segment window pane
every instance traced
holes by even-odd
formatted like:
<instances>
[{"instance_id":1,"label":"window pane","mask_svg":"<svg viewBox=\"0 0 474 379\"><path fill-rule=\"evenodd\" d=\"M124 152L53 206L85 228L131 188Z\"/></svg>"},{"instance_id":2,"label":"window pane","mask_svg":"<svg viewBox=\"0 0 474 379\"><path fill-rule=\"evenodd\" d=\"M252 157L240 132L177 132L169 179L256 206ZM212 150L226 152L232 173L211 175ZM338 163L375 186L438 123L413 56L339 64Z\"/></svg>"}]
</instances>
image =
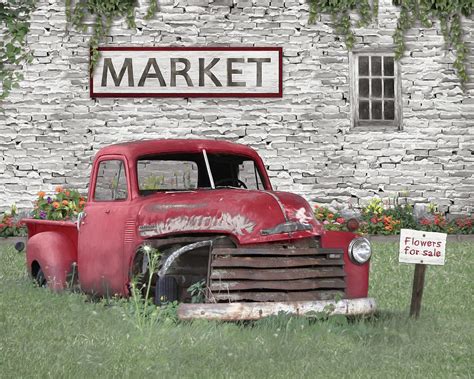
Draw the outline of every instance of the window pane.
<instances>
[{"instance_id":1,"label":"window pane","mask_svg":"<svg viewBox=\"0 0 474 379\"><path fill-rule=\"evenodd\" d=\"M94 199L99 201L116 200L123 200L127 198L127 183L125 169L122 161L118 160L109 160L100 162L97 175L96 184L94 195Z\"/></svg>"},{"instance_id":2,"label":"window pane","mask_svg":"<svg viewBox=\"0 0 474 379\"><path fill-rule=\"evenodd\" d=\"M263 186L254 162L253 160L248 160L243 162L239 165L238 174L238 179L245 184L246 189L263 189ZM231 183L235 186L239 187L243 187L243 184L238 181Z\"/></svg>"},{"instance_id":3,"label":"window pane","mask_svg":"<svg viewBox=\"0 0 474 379\"><path fill-rule=\"evenodd\" d=\"M372 79L372 97L375 97L380 98L382 95L382 84L381 79Z\"/></svg>"},{"instance_id":4,"label":"window pane","mask_svg":"<svg viewBox=\"0 0 474 379\"><path fill-rule=\"evenodd\" d=\"M384 79L384 97L387 98L394 98L394 79Z\"/></svg>"},{"instance_id":5,"label":"window pane","mask_svg":"<svg viewBox=\"0 0 474 379\"><path fill-rule=\"evenodd\" d=\"M362 97L368 98L369 96L369 79L359 79L359 96Z\"/></svg>"},{"instance_id":6,"label":"window pane","mask_svg":"<svg viewBox=\"0 0 474 379\"><path fill-rule=\"evenodd\" d=\"M378 120L382 119L382 102L380 101L373 101L372 104L372 119L374 119Z\"/></svg>"},{"instance_id":7,"label":"window pane","mask_svg":"<svg viewBox=\"0 0 474 379\"><path fill-rule=\"evenodd\" d=\"M359 119L363 120L367 120L370 119L369 110L369 101L359 101Z\"/></svg>"},{"instance_id":8,"label":"window pane","mask_svg":"<svg viewBox=\"0 0 474 379\"><path fill-rule=\"evenodd\" d=\"M196 163L192 161L164 160L159 159L149 160L138 160L137 167L139 189L141 194L146 194L160 190L188 190L197 188L197 180L198 172Z\"/></svg>"},{"instance_id":9,"label":"window pane","mask_svg":"<svg viewBox=\"0 0 474 379\"><path fill-rule=\"evenodd\" d=\"M394 118L394 101L390 100L386 101L384 101L384 119L389 120L393 120Z\"/></svg>"},{"instance_id":10,"label":"window pane","mask_svg":"<svg viewBox=\"0 0 474 379\"><path fill-rule=\"evenodd\" d=\"M368 76L369 74L369 57L367 56L360 56L359 59L359 76Z\"/></svg>"},{"instance_id":11,"label":"window pane","mask_svg":"<svg viewBox=\"0 0 474 379\"><path fill-rule=\"evenodd\" d=\"M384 76L393 76L394 74L394 58L385 56L384 59Z\"/></svg>"},{"instance_id":12,"label":"window pane","mask_svg":"<svg viewBox=\"0 0 474 379\"><path fill-rule=\"evenodd\" d=\"M371 58L371 64L372 62L371 72L372 76L381 76L381 57L379 56L374 56L372 57Z\"/></svg>"}]
</instances>

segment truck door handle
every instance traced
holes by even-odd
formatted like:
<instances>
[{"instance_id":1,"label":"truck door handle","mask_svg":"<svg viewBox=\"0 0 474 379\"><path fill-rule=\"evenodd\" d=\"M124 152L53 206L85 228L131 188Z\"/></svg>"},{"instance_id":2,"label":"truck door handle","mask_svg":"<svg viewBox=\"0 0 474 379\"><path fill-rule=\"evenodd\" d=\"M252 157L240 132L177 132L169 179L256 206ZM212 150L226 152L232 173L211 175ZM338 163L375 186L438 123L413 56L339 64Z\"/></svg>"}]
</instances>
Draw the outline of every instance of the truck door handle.
<instances>
[{"instance_id":1,"label":"truck door handle","mask_svg":"<svg viewBox=\"0 0 474 379\"><path fill-rule=\"evenodd\" d=\"M85 218L87 215L85 211L81 212L78 215L77 222L76 220L77 225L76 225L78 232L80 229L80 227L82 222Z\"/></svg>"},{"instance_id":2,"label":"truck door handle","mask_svg":"<svg viewBox=\"0 0 474 379\"><path fill-rule=\"evenodd\" d=\"M106 210L105 211L106 214L110 214L110 209L108 209Z\"/></svg>"}]
</instances>

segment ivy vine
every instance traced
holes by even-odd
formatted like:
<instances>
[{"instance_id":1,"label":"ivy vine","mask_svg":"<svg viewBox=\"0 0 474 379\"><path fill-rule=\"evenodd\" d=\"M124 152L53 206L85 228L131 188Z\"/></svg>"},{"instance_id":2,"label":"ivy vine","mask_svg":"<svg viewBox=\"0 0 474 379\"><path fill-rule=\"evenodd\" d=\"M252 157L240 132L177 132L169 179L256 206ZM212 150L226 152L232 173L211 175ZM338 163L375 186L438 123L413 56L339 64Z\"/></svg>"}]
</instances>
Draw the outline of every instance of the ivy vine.
<instances>
[{"instance_id":1,"label":"ivy vine","mask_svg":"<svg viewBox=\"0 0 474 379\"><path fill-rule=\"evenodd\" d=\"M447 49L455 49L456 57L453 65L463 86L469 79L466 68L468 50L463 40L463 32L461 24L461 16L471 17L474 7L474 0L393 0L394 5L400 6L400 14L393 38L395 45L395 59L400 59L406 50L405 39L405 33L419 20L423 27L432 27L434 19L439 19ZM336 32L344 37L347 48L351 51L355 39L349 14L356 9L360 16L359 26L365 26L378 16L378 0L373 0L372 8L368 0L359 1L349 0L308 0L310 8L309 22L314 23L319 13L327 13L331 15L336 28Z\"/></svg>"},{"instance_id":2,"label":"ivy vine","mask_svg":"<svg viewBox=\"0 0 474 379\"><path fill-rule=\"evenodd\" d=\"M466 63L468 50L463 40L463 32L461 24L461 15L468 17L473 13L474 5L474 0L393 0L394 4L401 7L400 14L396 30L393 36L396 47L395 52L396 59L400 59L403 55L406 49L404 38L405 32L412 27L418 19L424 27L431 27L433 23L433 19L439 19L442 32L444 36L446 47L454 49L456 53L456 57L453 65L463 86L469 80L466 68Z\"/></svg>"},{"instance_id":3,"label":"ivy vine","mask_svg":"<svg viewBox=\"0 0 474 379\"><path fill-rule=\"evenodd\" d=\"M12 89L18 87L19 81L23 79L23 75L20 70L22 65L32 60L32 56L26 44L26 38L30 25L29 19L31 14L35 8L36 0L8 0L10 1L0 3L0 27L4 33L0 43L0 100L8 96Z\"/></svg>"},{"instance_id":4,"label":"ivy vine","mask_svg":"<svg viewBox=\"0 0 474 379\"><path fill-rule=\"evenodd\" d=\"M378 8L378 0L373 9L372 10L369 0L309 0L310 11L309 22L314 23L318 15L322 13L326 13L330 14L335 25L336 31L338 34L343 36L346 45L349 50L352 49L355 39L349 13L355 9L361 17L357 25L361 27L366 26L372 21L372 18L377 16Z\"/></svg>"},{"instance_id":5,"label":"ivy vine","mask_svg":"<svg viewBox=\"0 0 474 379\"><path fill-rule=\"evenodd\" d=\"M90 68L93 69L100 56L98 49L99 44L109 33L113 20L117 18L125 18L129 28L136 28L135 19L135 9L137 5L137 0L66 0L66 15L68 23L72 24L76 29L82 32L86 32L92 23L92 35L89 42L91 50ZM149 0L148 8L144 19L150 19L156 12L158 7L157 0Z\"/></svg>"}]
</instances>

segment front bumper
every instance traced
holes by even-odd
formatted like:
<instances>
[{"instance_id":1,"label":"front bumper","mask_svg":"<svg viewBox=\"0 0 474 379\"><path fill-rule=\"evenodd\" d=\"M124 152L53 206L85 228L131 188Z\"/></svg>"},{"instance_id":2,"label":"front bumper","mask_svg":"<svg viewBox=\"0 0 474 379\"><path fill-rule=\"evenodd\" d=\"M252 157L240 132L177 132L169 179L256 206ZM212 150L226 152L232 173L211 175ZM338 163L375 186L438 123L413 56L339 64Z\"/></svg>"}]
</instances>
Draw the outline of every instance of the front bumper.
<instances>
[{"instance_id":1,"label":"front bumper","mask_svg":"<svg viewBox=\"0 0 474 379\"><path fill-rule=\"evenodd\" d=\"M372 298L359 298L357 299L344 299L337 301L332 300L310 301L288 302L266 302L230 303L180 304L178 308L178 317L182 320L200 319L230 321L249 320L256 320L281 313L293 315L305 315L313 313L323 313L329 316L334 315L345 315L349 316L373 314L376 310L376 301Z\"/></svg>"}]
</instances>

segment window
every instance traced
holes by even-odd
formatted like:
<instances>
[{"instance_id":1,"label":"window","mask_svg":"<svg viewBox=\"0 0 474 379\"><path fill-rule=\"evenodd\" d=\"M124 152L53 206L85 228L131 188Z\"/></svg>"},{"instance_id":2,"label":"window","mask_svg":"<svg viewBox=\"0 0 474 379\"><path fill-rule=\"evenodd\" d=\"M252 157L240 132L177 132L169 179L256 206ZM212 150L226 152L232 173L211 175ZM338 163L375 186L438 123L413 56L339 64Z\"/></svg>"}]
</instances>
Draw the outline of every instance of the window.
<instances>
[{"instance_id":1,"label":"window","mask_svg":"<svg viewBox=\"0 0 474 379\"><path fill-rule=\"evenodd\" d=\"M211 179L203 152L193 153L168 154L144 156L138 159L137 164L138 186L141 196L147 196L160 191L191 191L201 189L208 190L212 188ZM265 190L261 175L254 161L244 156L228 154L210 153L206 154L215 189L216 188Z\"/></svg>"},{"instance_id":2,"label":"window","mask_svg":"<svg viewBox=\"0 0 474 379\"><path fill-rule=\"evenodd\" d=\"M155 192L159 190L192 190L197 188L198 178L198 170L197 163L192 161L169 159L140 159L137 163L138 182L140 193L147 194Z\"/></svg>"},{"instance_id":3,"label":"window","mask_svg":"<svg viewBox=\"0 0 474 379\"><path fill-rule=\"evenodd\" d=\"M264 188L261 179L254 161L250 160L244 160L239 166L238 175L238 179L245 184L248 189L259 190L263 190Z\"/></svg>"},{"instance_id":4,"label":"window","mask_svg":"<svg viewBox=\"0 0 474 379\"><path fill-rule=\"evenodd\" d=\"M94 195L94 200L101 201L125 200L127 197L127 181L124 163L120 160L105 160L107 161L100 161L98 170Z\"/></svg>"},{"instance_id":5,"label":"window","mask_svg":"<svg viewBox=\"0 0 474 379\"><path fill-rule=\"evenodd\" d=\"M393 54L379 54L353 53L352 89L353 109L352 114L355 126L400 126L400 107L401 102L397 64L394 58Z\"/></svg>"}]
</instances>

